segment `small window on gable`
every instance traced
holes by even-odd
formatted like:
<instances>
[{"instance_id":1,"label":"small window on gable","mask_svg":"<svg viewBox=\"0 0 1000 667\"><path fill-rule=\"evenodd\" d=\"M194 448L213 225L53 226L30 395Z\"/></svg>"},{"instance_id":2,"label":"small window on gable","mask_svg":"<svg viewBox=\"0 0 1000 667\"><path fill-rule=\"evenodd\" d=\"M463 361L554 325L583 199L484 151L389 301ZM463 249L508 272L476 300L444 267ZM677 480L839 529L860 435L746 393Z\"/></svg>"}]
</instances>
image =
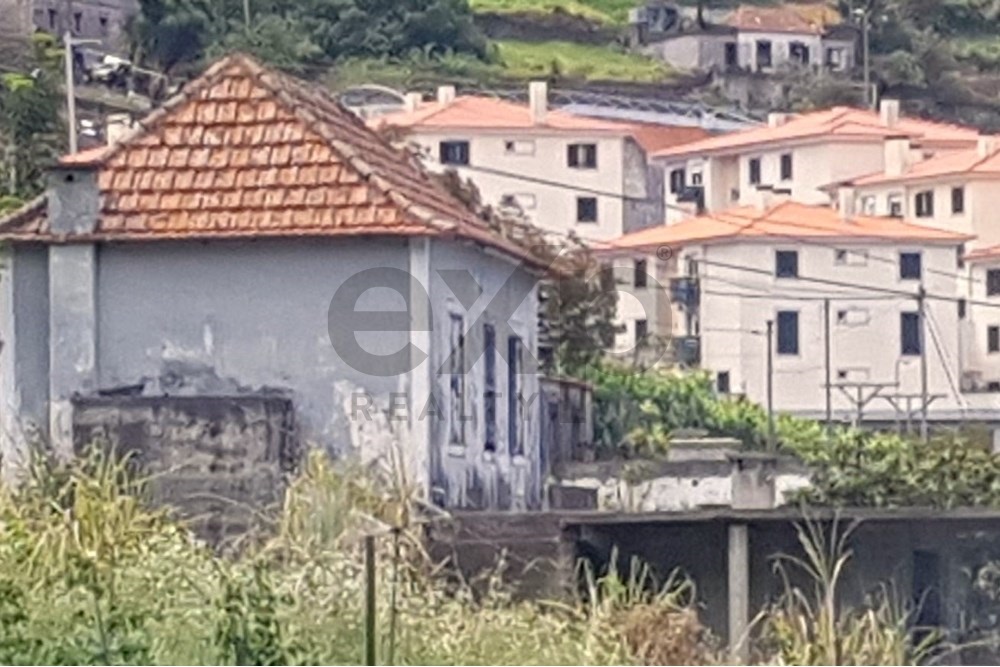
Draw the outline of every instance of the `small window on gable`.
<instances>
[{"instance_id":1,"label":"small window on gable","mask_svg":"<svg viewBox=\"0 0 1000 667\"><path fill-rule=\"evenodd\" d=\"M669 186L671 194L677 194L682 192L685 187L685 170L682 168L678 168L670 171L669 178Z\"/></svg>"},{"instance_id":2,"label":"small window on gable","mask_svg":"<svg viewBox=\"0 0 1000 667\"><path fill-rule=\"evenodd\" d=\"M775 252L775 276L779 278L794 278L798 277L798 251L779 250Z\"/></svg>"},{"instance_id":3,"label":"small window on gable","mask_svg":"<svg viewBox=\"0 0 1000 667\"><path fill-rule=\"evenodd\" d=\"M933 217L934 213L934 194L932 190L928 190L916 193L914 200L915 212L916 217Z\"/></svg>"},{"instance_id":4,"label":"small window on gable","mask_svg":"<svg viewBox=\"0 0 1000 667\"><path fill-rule=\"evenodd\" d=\"M597 168L597 148L596 144L590 143L580 143L578 144L570 144L567 149L567 166L571 168L582 169L593 169Z\"/></svg>"},{"instance_id":5,"label":"small window on gable","mask_svg":"<svg viewBox=\"0 0 1000 667\"><path fill-rule=\"evenodd\" d=\"M922 264L920 252L901 252L899 255L899 276L901 280L920 280L922 276Z\"/></svg>"},{"instance_id":6,"label":"small window on gable","mask_svg":"<svg viewBox=\"0 0 1000 667\"><path fill-rule=\"evenodd\" d=\"M597 199L594 197L577 197L577 223L596 223L598 220L598 212Z\"/></svg>"},{"instance_id":7,"label":"small window on gable","mask_svg":"<svg viewBox=\"0 0 1000 667\"><path fill-rule=\"evenodd\" d=\"M690 177L690 181L693 186L701 186L703 183L703 177L702 172L696 171L691 173Z\"/></svg>"}]
</instances>

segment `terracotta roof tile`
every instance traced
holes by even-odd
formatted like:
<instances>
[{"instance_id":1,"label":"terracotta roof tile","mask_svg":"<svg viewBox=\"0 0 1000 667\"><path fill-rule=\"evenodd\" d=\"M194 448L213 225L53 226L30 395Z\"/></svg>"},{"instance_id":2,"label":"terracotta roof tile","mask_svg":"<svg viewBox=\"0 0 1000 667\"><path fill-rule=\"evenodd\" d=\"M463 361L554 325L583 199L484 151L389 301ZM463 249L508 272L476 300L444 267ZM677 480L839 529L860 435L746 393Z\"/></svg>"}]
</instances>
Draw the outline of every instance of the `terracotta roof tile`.
<instances>
[{"instance_id":1,"label":"terracotta roof tile","mask_svg":"<svg viewBox=\"0 0 1000 667\"><path fill-rule=\"evenodd\" d=\"M66 156L59 163L66 168L95 168L104 206L93 239L199 238L268 235L347 235L368 234L449 235L491 245L513 255L528 258L524 249L500 237L403 153L391 147L325 92L285 75L266 70L245 56L235 55L218 62L140 123L140 127L121 143ZM19 240L26 237L58 242L47 230L44 200L39 200L0 221L0 239Z\"/></svg>"},{"instance_id":2,"label":"terracotta roof tile","mask_svg":"<svg viewBox=\"0 0 1000 667\"><path fill-rule=\"evenodd\" d=\"M604 249L610 252L653 248L664 246L675 248L693 244L772 238L794 238L832 240L836 239L892 242L908 241L960 243L970 240L970 236L932 227L910 224L893 217L855 216L847 220L842 219L838 211L830 207L788 202L784 202L763 210L752 207L740 207L687 219L679 223L650 228L629 234L607 244Z\"/></svg>"},{"instance_id":3,"label":"terracotta roof tile","mask_svg":"<svg viewBox=\"0 0 1000 667\"><path fill-rule=\"evenodd\" d=\"M977 148L940 154L911 164L899 175L891 176L881 172L866 175L847 181L851 185L864 186L927 180L951 176L987 176L1000 177L1000 146L983 153Z\"/></svg>"},{"instance_id":4,"label":"terracotta roof tile","mask_svg":"<svg viewBox=\"0 0 1000 667\"><path fill-rule=\"evenodd\" d=\"M751 5L741 5L727 18L726 25L745 31L784 32L806 34L821 34L830 26L839 23L836 11L823 5L796 5L784 4L780 6L770 7Z\"/></svg>"}]
</instances>

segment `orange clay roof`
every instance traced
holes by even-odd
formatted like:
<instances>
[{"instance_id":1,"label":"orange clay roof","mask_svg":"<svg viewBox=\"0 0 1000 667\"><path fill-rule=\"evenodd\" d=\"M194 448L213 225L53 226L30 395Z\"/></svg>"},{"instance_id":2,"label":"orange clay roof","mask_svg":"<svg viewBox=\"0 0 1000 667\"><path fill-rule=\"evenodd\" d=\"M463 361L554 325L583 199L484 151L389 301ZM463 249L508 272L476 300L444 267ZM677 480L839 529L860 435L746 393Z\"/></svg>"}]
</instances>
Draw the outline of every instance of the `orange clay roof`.
<instances>
[{"instance_id":1,"label":"orange clay roof","mask_svg":"<svg viewBox=\"0 0 1000 667\"><path fill-rule=\"evenodd\" d=\"M786 239L823 240L906 241L961 243L973 237L944 230L911 224L889 217L856 216L847 221L841 219L839 212L833 208L789 202L784 202L763 210L752 207L739 207L691 218L675 224L653 227L623 236L604 247L607 251L649 249L664 246L675 248L687 245L728 241L775 238Z\"/></svg>"},{"instance_id":2,"label":"orange clay roof","mask_svg":"<svg viewBox=\"0 0 1000 667\"><path fill-rule=\"evenodd\" d=\"M881 140L893 136L909 136L918 144L932 146L950 146L958 148L973 147L979 138L976 130L955 125L905 117L901 117L893 128L883 125L877 112L847 107L834 107L830 109L792 116L783 124L776 127L757 127L717 136L657 152L654 156L667 158L724 152L768 144L809 139L839 138L862 140Z\"/></svg>"},{"instance_id":3,"label":"orange clay roof","mask_svg":"<svg viewBox=\"0 0 1000 667\"><path fill-rule=\"evenodd\" d=\"M414 111L402 111L381 116L370 121L370 125L377 128L389 126L403 128L466 130L520 130L607 134L633 137L647 151L660 150L706 137L710 134L702 128L673 126L650 123L614 121L573 114L556 109L548 109L544 124L533 124L528 105L493 98L477 96L458 96L452 103L424 102Z\"/></svg>"},{"instance_id":4,"label":"orange clay roof","mask_svg":"<svg viewBox=\"0 0 1000 667\"><path fill-rule=\"evenodd\" d=\"M974 250L966 254L964 260L971 262L987 262L1000 260L1000 245L995 245Z\"/></svg>"},{"instance_id":5,"label":"orange clay roof","mask_svg":"<svg viewBox=\"0 0 1000 667\"><path fill-rule=\"evenodd\" d=\"M59 161L63 168L95 168L103 206L93 240L254 237L265 236L395 235L454 236L488 244L522 258L524 250L500 237L458 200L425 174L415 162L391 147L323 91L285 75L265 69L244 55L233 55L215 64L174 98L142 120L138 129L118 144L69 155ZM58 241L44 222L44 202L38 200L0 221L0 239Z\"/></svg>"},{"instance_id":6,"label":"orange clay roof","mask_svg":"<svg viewBox=\"0 0 1000 667\"><path fill-rule=\"evenodd\" d=\"M949 176L972 175L1000 175L1000 150L996 150L985 156L981 155L977 149L967 149L938 155L913 163L902 173L896 176L890 176L880 172L852 179L847 183L857 186L865 186L912 181Z\"/></svg>"},{"instance_id":7,"label":"orange clay roof","mask_svg":"<svg viewBox=\"0 0 1000 667\"><path fill-rule=\"evenodd\" d=\"M822 34L827 26L838 24L840 22L835 10L824 5L804 5L800 6L786 4L775 7L767 7L748 5L742 5L731 14L726 21L727 25L745 31L782 32L814 34Z\"/></svg>"}]
</instances>

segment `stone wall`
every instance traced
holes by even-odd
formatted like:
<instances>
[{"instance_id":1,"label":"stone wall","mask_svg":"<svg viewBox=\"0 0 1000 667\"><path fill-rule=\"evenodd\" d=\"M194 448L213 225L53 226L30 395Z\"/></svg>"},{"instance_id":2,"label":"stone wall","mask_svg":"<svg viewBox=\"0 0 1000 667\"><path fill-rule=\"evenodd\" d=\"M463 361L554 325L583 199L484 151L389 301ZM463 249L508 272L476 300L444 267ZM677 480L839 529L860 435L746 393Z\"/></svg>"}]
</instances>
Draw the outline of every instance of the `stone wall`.
<instances>
[{"instance_id":1,"label":"stone wall","mask_svg":"<svg viewBox=\"0 0 1000 667\"><path fill-rule=\"evenodd\" d=\"M295 469L299 457L291 401L281 396L249 395L228 397L173 397L117 396L77 399L73 409L74 445L78 454L92 443L101 443L131 457L145 476L150 476L149 491L153 504L173 507L179 516L191 520L196 531L215 545L247 531L256 514L281 502L287 474Z\"/></svg>"}]
</instances>

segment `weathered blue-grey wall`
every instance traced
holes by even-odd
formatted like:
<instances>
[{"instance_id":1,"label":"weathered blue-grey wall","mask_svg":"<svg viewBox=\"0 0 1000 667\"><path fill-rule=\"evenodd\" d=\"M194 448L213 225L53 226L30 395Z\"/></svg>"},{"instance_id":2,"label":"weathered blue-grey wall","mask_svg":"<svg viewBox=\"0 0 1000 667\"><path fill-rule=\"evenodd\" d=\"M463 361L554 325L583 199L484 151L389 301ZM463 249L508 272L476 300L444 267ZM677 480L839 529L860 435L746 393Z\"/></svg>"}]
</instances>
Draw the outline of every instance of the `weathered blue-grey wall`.
<instances>
[{"instance_id":1,"label":"weathered blue-grey wall","mask_svg":"<svg viewBox=\"0 0 1000 667\"><path fill-rule=\"evenodd\" d=\"M442 445L431 449L433 490L448 507L495 507L522 509L539 506L540 498L538 407L540 398L536 371L529 367L519 376L523 401L521 433L523 454L512 453L509 435L508 366L506 362L508 339L511 334L522 340L526 365L537 353L537 278L509 261L494 257L466 245L437 242L431 248L431 293L435 325L433 341L434 396L436 405L449 406L450 376L445 372L451 347L449 325L453 315L462 317L467 331L465 341L466 356L473 364L464 384L465 444L451 443L447 413L433 423L431 441ZM485 365L483 324L491 324L496 334L496 445L493 451L487 451L484 413ZM454 271L469 273L481 289L471 294L456 294L452 287L464 281L455 279Z\"/></svg>"},{"instance_id":2,"label":"weathered blue-grey wall","mask_svg":"<svg viewBox=\"0 0 1000 667\"><path fill-rule=\"evenodd\" d=\"M301 439L344 453L364 446L352 420L352 393L363 390L380 396L403 390L400 377L376 377L359 373L337 355L328 334L328 310L335 291L348 277L371 267L407 268L409 256L405 239L348 239L325 241L289 241L127 244L102 246L98 274L99 333L98 350L99 383L102 390L142 383L146 394L209 395L272 391L288 395L295 406ZM360 336L362 347L375 354L388 354L405 346L409 339L406 331ZM358 310L406 309L406 297L386 290L371 290L358 301Z\"/></svg>"}]
</instances>

